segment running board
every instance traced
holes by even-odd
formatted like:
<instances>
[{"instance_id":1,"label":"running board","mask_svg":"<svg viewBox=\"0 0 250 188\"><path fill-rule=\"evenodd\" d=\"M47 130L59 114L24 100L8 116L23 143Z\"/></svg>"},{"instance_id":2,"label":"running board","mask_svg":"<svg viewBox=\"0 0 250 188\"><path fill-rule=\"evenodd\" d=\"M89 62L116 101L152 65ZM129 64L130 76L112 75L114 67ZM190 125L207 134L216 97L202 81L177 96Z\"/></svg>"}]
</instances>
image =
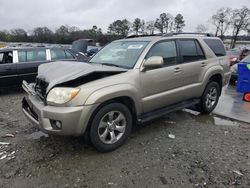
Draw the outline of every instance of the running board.
<instances>
[{"instance_id":1,"label":"running board","mask_svg":"<svg viewBox=\"0 0 250 188\"><path fill-rule=\"evenodd\" d=\"M200 101L200 99L191 99L193 100L183 101L183 102L172 105L162 108L149 112L145 113L146 114L139 115L137 120L139 124L141 124L152 120L160 117L174 111L181 110L181 109L193 106L199 103Z\"/></svg>"}]
</instances>

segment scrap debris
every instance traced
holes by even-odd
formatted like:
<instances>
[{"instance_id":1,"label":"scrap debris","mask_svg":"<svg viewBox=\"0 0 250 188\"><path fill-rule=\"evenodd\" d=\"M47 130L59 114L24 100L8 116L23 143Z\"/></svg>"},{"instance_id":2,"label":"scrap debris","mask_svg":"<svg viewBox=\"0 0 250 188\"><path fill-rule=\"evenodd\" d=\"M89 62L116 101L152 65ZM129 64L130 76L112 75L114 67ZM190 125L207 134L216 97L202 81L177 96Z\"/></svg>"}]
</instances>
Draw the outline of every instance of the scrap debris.
<instances>
[{"instance_id":1,"label":"scrap debris","mask_svg":"<svg viewBox=\"0 0 250 188\"><path fill-rule=\"evenodd\" d=\"M171 139L175 139L175 135L174 134L170 134L167 136Z\"/></svg>"},{"instance_id":2,"label":"scrap debris","mask_svg":"<svg viewBox=\"0 0 250 188\"><path fill-rule=\"evenodd\" d=\"M243 175L240 171L236 170L233 171L233 172L240 176L244 176Z\"/></svg>"},{"instance_id":3,"label":"scrap debris","mask_svg":"<svg viewBox=\"0 0 250 188\"><path fill-rule=\"evenodd\" d=\"M16 136L13 134L6 134L3 136L1 137L4 138L11 137L12 138Z\"/></svg>"},{"instance_id":4,"label":"scrap debris","mask_svg":"<svg viewBox=\"0 0 250 188\"><path fill-rule=\"evenodd\" d=\"M16 152L17 151L15 151L11 148L9 148L10 144L11 143L4 142L0 142L0 160L3 160L7 158L9 160L13 159L17 156L15 156Z\"/></svg>"}]
</instances>

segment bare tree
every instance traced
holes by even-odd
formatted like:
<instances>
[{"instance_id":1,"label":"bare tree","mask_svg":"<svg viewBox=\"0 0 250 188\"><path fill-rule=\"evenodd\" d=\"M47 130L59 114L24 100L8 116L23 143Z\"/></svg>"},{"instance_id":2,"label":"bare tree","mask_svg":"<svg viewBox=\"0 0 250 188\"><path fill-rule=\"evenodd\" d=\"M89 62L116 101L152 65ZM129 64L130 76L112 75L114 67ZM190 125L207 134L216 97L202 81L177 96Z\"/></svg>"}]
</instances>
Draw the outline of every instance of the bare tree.
<instances>
[{"instance_id":1,"label":"bare tree","mask_svg":"<svg viewBox=\"0 0 250 188\"><path fill-rule=\"evenodd\" d=\"M219 37L223 40L224 35L230 25L231 21L230 22L231 16L231 12L233 11L229 8L222 8L218 10L215 15L212 16L212 22L214 26L215 24L216 29L215 36L221 36Z\"/></svg>"},{"instance_id":2,"label":"bare tree","mask_svg":"<svg viewBox=\"0 0 250 188\"><path fill-rule=\"evenodd\" d=\"M170 24L170 20L171 21L173 16L170 14L169 14L164 13L160 14L160 17L156 19L155 24L154 26L162 33L164 33L164 31L167 33L169 29Z\"/></svg>"},{"instance_id":3,"label":"bare tree","mask_svg":"<svg viewBox=\"0 0 250 188\"><path fill-rule=\"evenodd\" d=\"M250 29L250 10L245 6L244 5L241 9L237 9L233 10L233 13L231 18L232 22L233 33L232 35L231 46L229 47L234 48L235 46L235 42L236 44L237 37L240 32L241 31L245 30L246 31Z\"/></svg>"},{"instance_id":4,"label":"bare tree","mask_svg":"<svg viewBox=\"0 0 250 188\"><path fill-rule=\"evenodd\" d=\"M153 35L155 30L155 22L153 21L148 21L146 24L146 29L148 30L149 34Z\"/></svg>"},{"instance_id":5,"label":"bare tree","mask_svg":"<svg viewBox=\"0 0 250 188\"><path fill-rule=\"evenodd\" d=\"M204 33L207 32L208 28L204 25L202 24L198 24L196 28L196 32L200 33Z\"/></svg>"},{"instance_id":6,"label":"bare tree","mask_svg":"<svg viewBox=\"0 0 250 188\"><path fill-rule=\"evenodd\" d=\"M132 26L133 32L134 30L136 35L140 33L143 34L145 34L145 21L138 18L136 18L133 23Z\"/></svg>"}]
</instances>

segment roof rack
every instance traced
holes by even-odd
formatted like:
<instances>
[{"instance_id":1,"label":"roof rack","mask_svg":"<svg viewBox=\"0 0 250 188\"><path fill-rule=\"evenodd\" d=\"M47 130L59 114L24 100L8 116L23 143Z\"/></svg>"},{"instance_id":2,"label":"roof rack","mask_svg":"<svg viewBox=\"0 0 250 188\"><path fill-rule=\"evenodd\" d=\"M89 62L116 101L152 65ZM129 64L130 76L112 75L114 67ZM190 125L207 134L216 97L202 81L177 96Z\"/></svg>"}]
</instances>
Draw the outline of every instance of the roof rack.
<instances>
[{"instance_id":1,"label":"roof rack","mask_svg":"<svg viewBox=\"0 0 250 188\"><path fill-rule=\"evenodd\" d=\"M160 33L158 34L152 34L146 35L148 34L136 35L132 35L125 37L127 38L131 38L144 37L157 36L162 36L162 34Z\"/></svg>"},{"instance_id":2,"label":"roof rack","mask_svg":"<svg viewBox=\"0 0 250 188\"><path fill-rule=\"evenodd\" d=\"M196 35L200 35L209 37L213 37L214 35L210 33L203 33L187 32L181 32L175 33L177 32L172 32L170 33L162 33L154 34L146 35L148 34L138 35L131 35L126 37L127 39L130 38L145 37L155 36L170 37L176 35L186 35L184 34L191 35L189 34Z\"/></svg>"},{"instance_id":3,"label":"roof rack","mask_svg":"<svg viewBox=\"0 0 250 188\"><path fill-rule=\"evenodd\" d=\"M201 35L209 37L213 37L214 35L210 33L204 33L190 32L177 32L179 33L170 32L172 33L168 33L162 34L163 37L167 37L177 35L183 35L187 34L187 35L191 34L196 35Z\"/></svg>"}]
</instances>

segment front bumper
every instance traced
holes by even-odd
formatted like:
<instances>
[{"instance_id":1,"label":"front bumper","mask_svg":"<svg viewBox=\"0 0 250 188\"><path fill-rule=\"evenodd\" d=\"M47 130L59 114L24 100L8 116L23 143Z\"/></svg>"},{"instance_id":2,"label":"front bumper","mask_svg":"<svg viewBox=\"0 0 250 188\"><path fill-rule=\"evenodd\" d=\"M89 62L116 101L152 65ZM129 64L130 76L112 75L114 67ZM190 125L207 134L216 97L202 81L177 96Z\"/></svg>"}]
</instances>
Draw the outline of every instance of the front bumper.
<instances>
[{"instance_id":1,"label":"front bumper","mask_svg":"<svg viewBox=\"0 0 250 188\"><path fill-rule=\"evenodd\" d=\"M34 95L29 95L23 99L22 108L23 112L28 119L33 123L37 125L40 129L42 131L49 134L62 135L72 135L76 136L81 135L85 132L86 129L91 116L98 104L86 106L66 107L45 106L38 96ZM54 127L52 123L56 121L61 123L61 128L59 129Z\"/></svg>"}]
</instances>

